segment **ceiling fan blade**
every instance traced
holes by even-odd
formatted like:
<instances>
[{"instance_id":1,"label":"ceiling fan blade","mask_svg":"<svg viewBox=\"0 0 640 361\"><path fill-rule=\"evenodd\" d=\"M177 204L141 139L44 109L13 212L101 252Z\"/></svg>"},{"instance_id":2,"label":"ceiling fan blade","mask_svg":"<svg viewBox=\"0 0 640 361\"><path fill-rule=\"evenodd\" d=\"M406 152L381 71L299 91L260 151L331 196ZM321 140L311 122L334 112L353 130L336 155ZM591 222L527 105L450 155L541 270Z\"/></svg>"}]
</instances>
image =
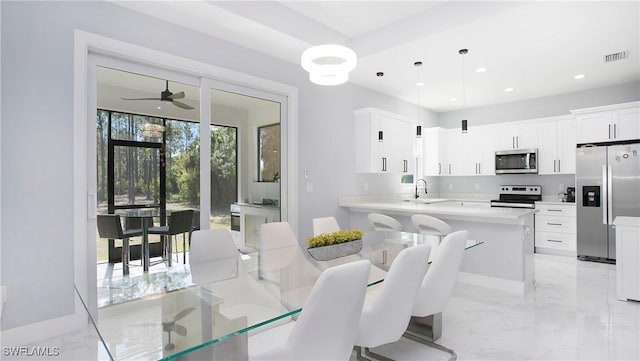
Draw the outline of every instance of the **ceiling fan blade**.
<instances>
[{"instance_id":1,"label":"ceiling fan blade","mask_svg":"<svg viewBox=\"0 0 640 361\"><path fill-rule=\"evenodd\" d=\"M180 92L172 94L173 95L168 96L168 98L173 99L181 99L185 97L185 95L184 91L180 91Z\"/></svg>"},{"instance_id":2,"label":"ceiling fan blade","mask_svg":"<svg viewBox=\"0 0 640 361\"><path fill-rule=\"evenodd\" d=\"M195 108L191 106L181 102L174 100L173 99L172 103L177 106L184 109L191 110Z\"/></svg>"},{"instance_id":3,"label":"ceiling fan blade","mask_svg":"<svg viewBox=\"0 0 640 361\"><path fill-rule=\"evenodd\" d=\"M159 98L120 98L123 100L162 100Z\"/></svg>"},{"instance_id":4,"label":"ceiling fan blade","mask_svg":"<svg viewBox=\"0 0 640 361\"><path fill-rule=\"evenodd\" d=\"M190 313L194 311L195 309L194 307L190 307L178 313L174 318L175 321L179 320L186 316Z\"/></svg>"},{"instance_id":5,"label":"ceiling fan blade","mask_svg":"<svg viewBox=\"0 0 640 361\"><path fill-rule=\"evenodd\" d=\"M187 335L187 331L186 327L182 326L183 325L176 324L174 328L175 333L176 333L184 337L185 336Z\"/></svg>"}]
</instances>

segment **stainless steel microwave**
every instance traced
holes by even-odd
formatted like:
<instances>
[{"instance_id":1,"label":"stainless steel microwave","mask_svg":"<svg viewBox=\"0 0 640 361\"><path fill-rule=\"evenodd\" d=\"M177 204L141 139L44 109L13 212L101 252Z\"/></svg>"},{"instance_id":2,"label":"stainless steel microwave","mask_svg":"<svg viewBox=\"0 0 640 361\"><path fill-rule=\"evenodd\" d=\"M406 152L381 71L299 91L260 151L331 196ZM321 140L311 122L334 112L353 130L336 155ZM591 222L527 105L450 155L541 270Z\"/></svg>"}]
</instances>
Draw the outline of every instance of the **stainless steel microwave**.
<instances>
[{"instance_id":1,"label":"stainless steel microwave","mask_svg":"<svg viewBox=\"0 0 640 361\"><path fill-rule=\"evenodd\" d=\"M514 150L495 151L495 174L538 174L538 149L512 149Z\"/></svg>"}]
</instances>

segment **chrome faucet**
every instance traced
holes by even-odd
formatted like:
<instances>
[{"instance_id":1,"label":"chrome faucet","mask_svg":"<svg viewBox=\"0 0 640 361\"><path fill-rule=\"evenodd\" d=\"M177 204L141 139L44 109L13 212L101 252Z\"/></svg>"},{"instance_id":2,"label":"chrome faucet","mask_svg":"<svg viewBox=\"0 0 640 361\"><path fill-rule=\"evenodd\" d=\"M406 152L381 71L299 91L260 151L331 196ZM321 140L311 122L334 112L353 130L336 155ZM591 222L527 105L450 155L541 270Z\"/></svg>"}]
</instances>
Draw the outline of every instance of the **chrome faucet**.
<instances>
[{"instance_id":1,"label":"chrome faucet","mask_svg":"<svg viewBox=\"0 0 640 361\"><path fill-rule=\"evenodd\" d=\"M421 181L425 182L424 183L424 188L425 196L428 192L427 191L427 184L426 180L422 179L418 179L416 182L415 189L415 197L416 199L419 198L418 189L418 183Z\"/></svg>"}]
</instances>

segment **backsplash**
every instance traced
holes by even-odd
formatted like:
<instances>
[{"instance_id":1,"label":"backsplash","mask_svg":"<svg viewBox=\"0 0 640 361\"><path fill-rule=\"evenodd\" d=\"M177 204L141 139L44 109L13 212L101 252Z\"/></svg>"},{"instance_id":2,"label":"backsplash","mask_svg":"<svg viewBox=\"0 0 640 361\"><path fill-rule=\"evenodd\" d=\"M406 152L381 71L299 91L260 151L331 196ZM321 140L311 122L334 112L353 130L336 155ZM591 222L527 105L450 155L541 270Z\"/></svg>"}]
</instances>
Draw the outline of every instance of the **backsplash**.
<instances>
[{"instance_id":1,"label":"backsplash","mask_svg":"<svg viewBox=\"0 0 640 361\"><path fill-rule=\"evenodd\" d=\"M542 193L543 197L557 197L558 192L566 192L566 187L575 187L575 177L572 173L568 175L507 175L485 176L445 177L440 177L439 188L439 193L467 193L498 194L500 185L538 185L542 186Z\"/></svg>"}]
</instances>

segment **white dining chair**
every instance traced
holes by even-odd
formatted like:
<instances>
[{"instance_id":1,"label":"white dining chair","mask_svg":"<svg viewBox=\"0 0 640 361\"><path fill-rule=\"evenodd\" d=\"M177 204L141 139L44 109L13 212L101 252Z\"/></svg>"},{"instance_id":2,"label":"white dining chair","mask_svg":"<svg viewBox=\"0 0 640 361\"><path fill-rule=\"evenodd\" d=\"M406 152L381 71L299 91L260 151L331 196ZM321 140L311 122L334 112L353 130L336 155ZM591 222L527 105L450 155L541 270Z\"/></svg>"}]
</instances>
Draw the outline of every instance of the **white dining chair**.
<instances>
[{"instance_id":1,"label":"white dining chair","mask_svg":"<svg viewBox=\"0 0 640 361\"><path fill-rule=\"evenodd\" d=\"M193 232L191 238L191 245L189 249L189 263L194 264L212 261L225 258L236 257L239 253L231 234L228 229L211 229L207 230L198 230Z\"/></svg>"},{"instance_id":2,"label":"white dining chair","mask_svg":"<svg viewBox=\"0 0 640 361\"><path fill-rule=\"evenodd\" d=\"M430 235L434 236L443 237L451 232L451 226L445 222L437 218L427 215L420 214L416 214L411 217L411 221L420 234L426 235Z\"/></svg>"},{"instance_id":3,"label":"white dining chair","mask_svg":"<svg viewBox=\"0 0 640 361\"><path fill-rule=\"evenodd\" d=\"M397 341L401 338L406 329L410 319L417 293L425 274L431 246L426 244L407 248L401 251L393 262L382 284L370 287L366 296L355 344L356 352L358 359L367 361L366 355L369 354L378 359L384 359L384 356L372 352L370 348Z\"/></svg>"},{"instance_id":4,"label":"white dining chair","mask_svg":"<svg viewBox=\"0 0 640 361\"><path fill-rule=\"evenodd\" d=\"M340 227L335 218L333 217L323 217L319 218L315 218L312 220L313 228L313 232L314 236L340 231Z\"/></svg>"},{"instance_id":5,"label":"white dining chair","mask_svg":"<svg viewBox=\"0 0 640 361\"><path fill-rule=\"evenodd\" d=\"M433 347L450 354L450 360L455 360L457 357L454 351L441 345L434 343L441 335L441 317L446 305L452 294L463 256L468 235L468 231L459 231L448 234L441 242L438 258L430 265L422 282L413 308L411 320L404 336L409 339Z\"/></svg>"},{"instance_id":6,"label":"white dining chair","mask_svg":"<svg viewBox=\"0 0 640 361\"><path fill-rule=\"evenodd\" d=\"M366 260L360 260L327 269L322 273L313 287L307 299L297 320L248 337L249 353L249 360L349 360L358 328L367 286L370 263Z\"/></svg>"},{"instance_id":7,"label":"white dining chair","mask_svg":"<svg viewBox=\"0 0 640 361\"><path fill-rule=\"evenodd\" d=\"M368 220L371 225L375 231L402 231L403 227L402 227L401 223L394 218L389 216L377 213L369 213L368 216Z\"/></svg>"}]
</instances>

